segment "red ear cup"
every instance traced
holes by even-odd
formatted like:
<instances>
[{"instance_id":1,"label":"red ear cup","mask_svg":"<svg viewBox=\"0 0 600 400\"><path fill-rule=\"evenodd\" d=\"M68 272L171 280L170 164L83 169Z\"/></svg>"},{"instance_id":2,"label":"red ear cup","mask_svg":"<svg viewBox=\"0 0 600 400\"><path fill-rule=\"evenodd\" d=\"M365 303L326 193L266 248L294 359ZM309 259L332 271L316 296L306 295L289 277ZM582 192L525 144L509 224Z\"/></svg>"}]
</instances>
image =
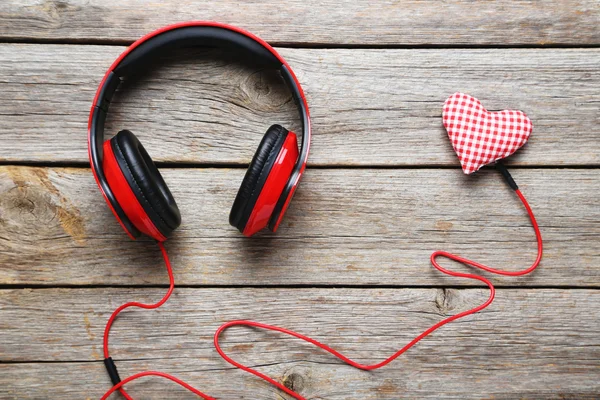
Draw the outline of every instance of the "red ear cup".
<instances>
[{"instance_id":1,"label":"red ear cup","mask_svg":"<svg viewBox=\"0 0 600 400\"><path fill-rule=\"evenodd\" d=\"M159 241L163 241L181 224L181 217L176 203L164 180L149 155L134 134L124 129L110 140L104 143L103 169L107 180L119 204L135 227L141 232Z\"/></svg>"},{"instance_id":2,"label":"red ear cup","mask_svg":"<svg viewBox=\"0 0 600 400\"><path fill-rule=\"evenodd\" d=\"M279 125L273 125L266 132L251 162L242 182L232 207L229 219L230 223L246 236L251 236L266 227L272 214L276 204L291 174L299 155L296 135Z\"/></svg>"}]
</instances>

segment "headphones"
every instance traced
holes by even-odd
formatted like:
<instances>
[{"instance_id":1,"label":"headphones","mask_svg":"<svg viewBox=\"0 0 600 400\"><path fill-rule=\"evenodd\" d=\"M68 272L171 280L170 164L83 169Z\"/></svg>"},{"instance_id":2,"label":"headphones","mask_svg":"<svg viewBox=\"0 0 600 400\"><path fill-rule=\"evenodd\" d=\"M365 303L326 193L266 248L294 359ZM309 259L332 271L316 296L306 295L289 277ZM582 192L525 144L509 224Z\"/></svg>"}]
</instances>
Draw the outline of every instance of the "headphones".
<instances>
[{"instance_id":1,"label":"headphones","mask_svg":"<svg viewBox=\"0 0 600 400\"><path fill-rule=\"evenodd\" d=\"M143 233L158 241L169 276L169 289L161 300L153 304L129 302L118 307L111 315L106 325L103 338L104 363L113 386L101 399L107 399L116 389L127 399L133 399L122 386L144 376L158 376L171 380L207 400L215 400L175 376L156 371L143 371L121 381L114 360L110 357L108 344L110 329L118 314L129 307L156 309L168 300L174 289L173 271L163 243L181 223L181 216L176 203L160 173L143 146L132 132L124 129L111 139L104 142L104 126L110 102L121 81L138 73L155 57L175 48L195 46L215 46L233 50L268 68L279 70L297 105L302 124L302 135L299 151L296 135L279 125L272 125L263 137L244 177L232 207L229 222L246 236L251 236L266 227L275 232L280 224L306 166L310 145L311 129L307 102L299 82L287 62L269 45L259 38L238 28L214 22L186 22L159 29L134 42L110 67L99 86L90 113L88 127L88 140L90 164L97 183L108 205L123 228L133 240ZM444 325L482 310L492 303L495 293L493 283L484 276L445 269L437 262L437 258L443 257L489 273L510 276L526 275L536 269L542 257L542 237L531 208L507 170L500 162L496 166L525 207L535 232L538 246L537 258L529 268L517 271L508 271L492 268L468 259L443 251L436 251L430 256L431 263L437 270L447 275L478 281L488 286L490 293L487 300L474 308L449 316L435 323L397 351L382 361L374 364L362 364L352 360L329 346L297 332L285 328L247 320L230 321L220 326L214 334L214 347L225 361L268 382L297 400L306 400L303 396L281 382L235 360L224 352L220 344L221 333L232 327L244 326L273 331L295 337L320 348L350 365L361 370L374 370L387 365L427 336Z\"/></svg>"},{"instance_id":2,"label":"headphones","mask_svg":"<svg viewBox=\"0 0 600 400\"><path fill-rule=\"evenodd\" d=\"M129 236L134 240L144 234L163 243L181 223L180 211L162 176L142 144L130 130L122 130L110 140L104 141L104 126L111 100L122 80L141 72L149 62L168 51L183 47L204 46L217 47L232 50L264 67L279 70L296 103L302 123L302 135L299 152L296 134L278 125L272 125L263 137L243 179L230 213L229 222L246 236L251 236L266 227L275 233L280 224L305 169L310 147L311 130L308 106L301 85L287 62L266 42L254 35L236 27L213 22L193 21L168 26L155 31L136 41L118 57L106 73L97 90L91 109L88 124L88 145L91 168L97 183L107 203L120 224Z\"/></svg>"}]
</instances>

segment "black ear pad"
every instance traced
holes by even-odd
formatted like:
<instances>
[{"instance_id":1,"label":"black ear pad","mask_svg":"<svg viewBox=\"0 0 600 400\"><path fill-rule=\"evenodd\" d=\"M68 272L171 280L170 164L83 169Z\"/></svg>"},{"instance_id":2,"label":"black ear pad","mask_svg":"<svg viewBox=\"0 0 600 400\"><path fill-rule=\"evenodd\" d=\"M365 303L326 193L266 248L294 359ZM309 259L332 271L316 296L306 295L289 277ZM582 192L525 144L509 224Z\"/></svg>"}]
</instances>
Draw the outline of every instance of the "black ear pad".
<instances>
[{"instance_id":1,"label":"black ear pad","mask_svg":"<svg viewBox=\"0 0 600 400\"><path fill-rule=\"evenodd\" d=\"M233 204L229 218L229 223L241 231L243 231L271 169L275 162L288 134L288 130L279 125L272 125L267 131L262 140L253 158L245 175Z\"/></svg>"},{"instance_id":2,"label":"black ear pad","mask_svg":"<svg viewBox=\"0 0 600 400\"><path fill-rule=\"evenodd\" d=\"M167 238L180 224L181 220L180 212L174 199L163 178L152 160L140 142L133 133L127 130L123 130L111 139L111 145L116 159L129 185L148 216L159 231Z\"/></svg>"}]
</instances>

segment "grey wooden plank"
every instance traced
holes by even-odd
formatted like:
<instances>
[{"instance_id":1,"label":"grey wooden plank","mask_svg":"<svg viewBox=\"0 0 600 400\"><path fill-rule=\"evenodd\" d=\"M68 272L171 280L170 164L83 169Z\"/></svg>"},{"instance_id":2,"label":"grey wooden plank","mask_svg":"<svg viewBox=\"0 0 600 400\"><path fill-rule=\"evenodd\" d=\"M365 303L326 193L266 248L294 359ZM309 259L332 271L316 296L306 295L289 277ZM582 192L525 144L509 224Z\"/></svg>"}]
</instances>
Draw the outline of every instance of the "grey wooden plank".
<instances>
[{"instance_id":1,"label":"grey wooden plank","mask_svg":"<svg viewBox=\"0 0 600 400\"><path fill-rule=\"evenodd\" d=\"M536 248L533 231L521 203L494 170L484 170L468 178L455 169L309 169L278 233L247 239L228 224L228 214L244 172L237 169L162 169L182 211L183 224L168 243L178 283L201 285L246 285L324 284L333 285L469 285L466 281L444 277L428 264L431 251L442 249L455 252L495 267L513 270L525 268L534 261ZM20 167L0 166L0 281L4 284L103 284L120 285L165 284L166 278L159 251L151 241L133 242L122 232L98 191L89 169ZM595 286L600 283L599 267L600 208L594 194L600 191L599 173L594 169L519 169L513 175L536 213L545 241L544 258L539 270L530 276L518 278L492 277L501 285Z\"/></svg>"},{"instance_id":2,"label":"grey wooden plank","mask_svg":"<svg viewBox=\"0 0 600 400\"><path fill-rule=\"evenodd\" d=\"M236 358L294 386L309 399L482 398L595 398L600 392L600 338L598 333L599 290L500 289L495 302L480 314L445 326L385 368L371 373L358 371L342 365L330 356L298 341L276 334L240 328L227 331L224 338L225 350ZM112 354L119 366L123 377L149 368L174 373L219 398L279 398L275 390L250 375L234 370L219 357L212 346L212 336L216 328L226 320L247 318L286 326L310 335L363 362L378 362L436 321L482 302L488 296L485 289L440 290L436 289L177 289L172 299L159 311L131 311L117 321L111 335ZM0 356L3 361L19 361L12 364L0 363L0 397L5 398L45 398L49 392L56 398L99 397L110 385L100 362L101 340L104 324L113 308L127 300L153 301L161 297L164 289L45 289L0 291ZM131 386L131 393L143 399L191 398L162 380L150 379ZM34 361L73 361L43 365Z\"/></svg>"},{"instance_id":3,"label":"grey wooden plank","mask_svg":"<svg viewBox=\"0 0 600 400\"><path fill-rule=\"evenodd\" d=\"M398 361L386 370L372 373L363 372L336 365L311 363L304 361L292 361L285 364L257 367L260 372L277 377L281 381L296 388L309 399L354 400L358 398L367 400L390 399L472 399L491 398L500 400L537 398L563 400L592 400L598 398L597 372L584 368L574 367L566 372L551 363L539 365L540 369L532 371L523 359L499 366L492 362L486 363L483 368L465 366L451 358L450 362L429 359L428 363L415 361ZM84 394L86 399L100 398L111 385L101 362L85 363L77 362L49 364L32 363L20 364L0 364L0 382L8 382L0 390L0 395L7 399L46 399L49 392L63 399L80 399ZM160 369L185 380L200 390L219 399L250 399L254 400L293 399L288 396L275 391L259 380L241 372L217 369L206 370L199 365L203 360L172 360L160 364ZM193 395L176 385L160 378L145 378L128 385L130 395L146 400L181 399L196 399ZM155 362L122 361L118 365L124 376L152 368L158 368ZM445 369L448 364L452 369Z\"/></svg>"},{"instance_id":4,"label":"grey wooden plank","mask_svg":"<svg viewBox=\"0 0 600 400\"><path fill-rule=\"evenodd\" d=\"M105 0L7 0L0 5L0 37L13 39L94 41L101 40L131 41L146 33L163 25L198 18L234 24L254 32L267 40L281 43L341 45L355 44L370 45L404 45L440 44L444 45L513 44L543 45L550 44L600 44L600 33L597 22L600 18L600 9L596 0L540 1L515 1L508 3L499 0L473 3L467 0L448 2L428 2L409 0L398 3L387 1L376 3L325 0L242 3L230 0L207 2L195 0L185 2L165 1L150 3L140 0L129 1Z\"/></svg>"},{"instance_id":5,"label":"grey wooden plank","mask_svg":"<svg viewBox=\"0 0 600 400\"><path fill-rule=\"evenodd\" d=\"M305 87L313 116L314 136L310 164L318 165L459 165L440 120L443 101L455 91L463 91L480 98L488 109L516 108L525 111L535 123L532 139L508 162L523 165L600 165L600 95L596 89L600 84L600 49L378 49L280 49L297 72ZM125 127L137 134L157 161L196 163L248 163L267 127L277 122L298 131L297 116L289 94L275 73L241 65L225 53L179 54L171 57L165 66L128 85L127 90L115 99L107 126L110 135ZM0 119L0 162L87 162L86 134L89 108L97 86L105 70L124 48L118 46L39 45L1 44L0 49Z\"/></svg>"}]
</instances>

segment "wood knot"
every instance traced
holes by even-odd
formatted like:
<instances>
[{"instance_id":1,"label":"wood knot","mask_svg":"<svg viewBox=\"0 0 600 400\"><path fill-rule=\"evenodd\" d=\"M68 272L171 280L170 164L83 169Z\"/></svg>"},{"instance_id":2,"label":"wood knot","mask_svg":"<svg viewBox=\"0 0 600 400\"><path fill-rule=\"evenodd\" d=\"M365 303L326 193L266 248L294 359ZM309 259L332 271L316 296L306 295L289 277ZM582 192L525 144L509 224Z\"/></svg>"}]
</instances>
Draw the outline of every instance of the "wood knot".
<instances>
[{"instance_id":1,"label":"wood knot","mask_svg":"<svg viewBox=\"0 0 600 400\"><path fill-rule=\"evenodd\" d=\"M16 225L36 226L39 224L47 224L52 220L55 208L46 193L35 188L24 186L16 186L4 192L0 193L0 206L3 210L2 215L5 223L11 222Z\"/></svg>"},{"instance_id":2,"label":"wood knot","mask_svg":"<svg viewBox=\"0 0 600 400\"><path fill-rule=\"evenodd\" d=\"M302 391L305 386L305 379L303 375L299 373L293 372L284 377L282 383L285 387L296 392Z\"/></svg>"},{"instance_id":3,"label":"wood knot","mask_svg":"<svg viewBox=\"0 0 600 400\"><path fill-rule=\"evenodd\" d=\"M242 84L242 89L252 102L252 107L262 111L272 112L278 110L291 100L291 95L287 90L281 79L274 71L268 70L263 70L252 73Z\"/></svg>"},{"instance_id":4,"label":"wood knot","mask_svg":"<svg viewBox=\"0 0 600 400\"><path fill-rule=\"evenodd\" d=\"M55 187L48 175L48 169L40 168L14 167L7 167L0 171L6 174L13 184L4 179L3 183L8 187L4 189L0 188L0 223L6 232L17 232L23 238L29 240L33 237L55 237L54 230L57 226L79 243L83 243L85 239L85 222L77 207Z\"/></svg>"},{"instance_id":5,"label":"wood knot","mask_svg":"<svg viewBox=\"0 0 600 400\"><path fill-rule=\"evenodd\" d=\"M57 0L47 0L39 5L34 7L45 13L48 17L56 21L61 19L61 13L69 11L69 9L73 9L75 7L70 6L67 1Z\"/></svg>"},{"instance_id":6,"label":"wood knot","mask_svg":"<svg viewBox=\"0 0 600 400\"><path fill-rule=\"evenodd\" d=\"M435 306L441 315L447 316L455 307L458 296L458 291L451 289L438 289L434 302Z\"/></svg>"}]
</instances>

